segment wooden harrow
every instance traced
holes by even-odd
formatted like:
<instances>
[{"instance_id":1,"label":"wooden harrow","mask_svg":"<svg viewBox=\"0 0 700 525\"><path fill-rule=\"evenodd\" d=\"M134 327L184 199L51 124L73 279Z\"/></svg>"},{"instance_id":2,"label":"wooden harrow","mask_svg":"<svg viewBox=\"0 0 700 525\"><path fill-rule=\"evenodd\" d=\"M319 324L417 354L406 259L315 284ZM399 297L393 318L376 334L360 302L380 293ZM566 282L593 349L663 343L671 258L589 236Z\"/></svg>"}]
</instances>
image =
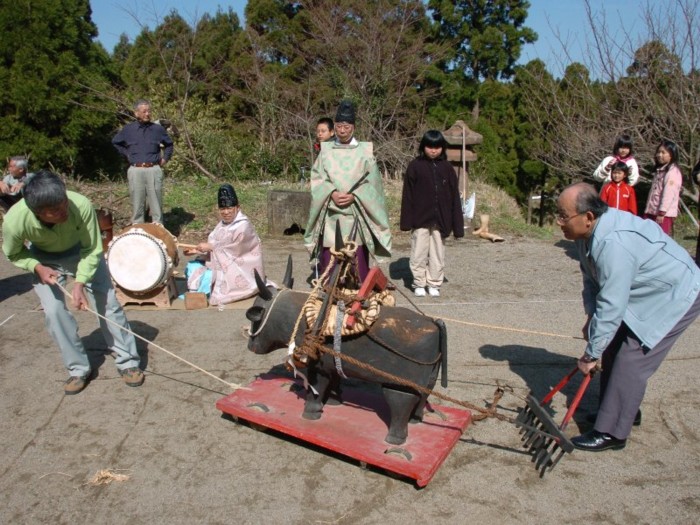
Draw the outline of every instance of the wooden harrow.
<instances>
[{"instance_id":1,"label":"wooden harrow","mask_svg":"<svg viewBox=\"0 0 700 525\"><path fill-rule=\"evenodd\" d=\"M520 432L523 445L532 457L532 461L542 478L547 471L552 470L564 455L574 450L574 445L564 433L566 427L573 416L590 382L592 374L586 374L561 424L558 426L546 409L546 405L551 401L555 394L563 388L578 371L577 366L555 386L540 402L529 393L527 400L527 405L519 409L519 413L515 420L515 425L521 428Z\"/></svg>"}]
</instances>

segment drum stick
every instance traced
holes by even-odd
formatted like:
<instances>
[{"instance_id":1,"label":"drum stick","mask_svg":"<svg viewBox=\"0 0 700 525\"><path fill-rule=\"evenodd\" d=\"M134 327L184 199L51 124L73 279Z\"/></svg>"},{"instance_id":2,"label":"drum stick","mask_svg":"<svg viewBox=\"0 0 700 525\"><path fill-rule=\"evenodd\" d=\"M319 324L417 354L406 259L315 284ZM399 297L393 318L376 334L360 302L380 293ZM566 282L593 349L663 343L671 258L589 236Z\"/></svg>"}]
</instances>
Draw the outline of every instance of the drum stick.
<instances>
[{"instance_id":1,"label":"drum stick","mask_svg":"<svg viewBox=\"0 0 700 525\"><path fill-rule=\"evenodd\" d=\"M186 249L197 249L197 246L199 245L193 244L182 243L178 242L178 246L181 248Z\"/></svg>"}]
</instances>

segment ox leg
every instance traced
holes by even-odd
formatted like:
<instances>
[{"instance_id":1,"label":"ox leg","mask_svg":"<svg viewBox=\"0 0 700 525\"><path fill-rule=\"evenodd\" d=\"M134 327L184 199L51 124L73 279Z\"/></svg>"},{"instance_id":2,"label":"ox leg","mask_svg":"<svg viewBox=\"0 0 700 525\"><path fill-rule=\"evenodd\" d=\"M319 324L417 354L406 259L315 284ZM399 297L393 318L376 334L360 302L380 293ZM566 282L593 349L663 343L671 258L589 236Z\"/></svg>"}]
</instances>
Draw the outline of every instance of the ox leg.
<instances>
[{"instance_id":1,"label":"ox leg","mask_svg":"<svg viewBox=\"0 0 700 525\"><path fill-rule=\"evenodd\" d=\"M327 404L333 406L341 405L342 403L340 377L338 374L333 374L330 380L329 386L323 399L323 404L326 405Z\"/></svg>"},{"instance_id":2,"label":"ox leg","mask_svg":"<svg viewBox=\"0 0 700 525\"><path fill-rule=\"evenodd\" d=\"M385 439L386 442L394 445L401 445L406 441L408 433L408 423L410 416L419 400L419 396L416 394L392 389L387 387L383 387L383 391L384 397L390 409L390 418L389 431Z\"/></svg>"},{"instance_id":3,"label":"ox leg","mask_svg":"<svg viewBox=\"0 0 700 525\"><path fill-rule=\"evenodd\" d=\"M318 393L316 395L310 387L307 393L305 405L302 417L311 420L316 420L321 417L323 410L324 403L327 398L326 393L331 382L331 377L313 365L309 370L308 379L310 384Z\"/></svg>"},{"instance_id":4,"label":"ox leg","mask_svg":"<svg viewBox=\"0 0 700 525\"><path fill-rule=\"evenodd\" d=\"M424 413L428 397L429 396L425 394L421 394L420 399L411 417L411 422L419 422L423 421ZM439 366L432 371L428 384L426 386L429 390L433 390L437 381L439 370Z\"/></svg>"},{"instance_id":5,"label":"ox leg","mask_svg":"<svg viewBox=\"0 0 700 525\"><path fill-rule=\"evenodd\" d=\"M416 407L411 416L410 423L422 422L423 420L425 408L427 401L427 395L421 395L418 403Z\"/></svg>"}]
</instances>

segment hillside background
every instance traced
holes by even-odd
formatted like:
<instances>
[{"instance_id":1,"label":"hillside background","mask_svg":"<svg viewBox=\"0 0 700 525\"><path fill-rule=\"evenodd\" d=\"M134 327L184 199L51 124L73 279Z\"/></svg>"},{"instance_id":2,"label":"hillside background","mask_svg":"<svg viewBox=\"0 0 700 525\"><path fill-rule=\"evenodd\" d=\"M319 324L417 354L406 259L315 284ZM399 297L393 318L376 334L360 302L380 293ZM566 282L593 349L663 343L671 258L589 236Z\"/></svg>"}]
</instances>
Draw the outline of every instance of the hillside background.
<instances>
[{"instance_id":1,"label":"hillside background","mask_svg":"<svg viewBox=\"0 0 700 525\"><path fill-rule=\"evenodd\" d=\"M532 221L545 228L551 223L555 198L563 185L587 179L621 132L631 134L644 180L637 186L639 203L644 204L657 143L667 137L680 146L682 170L686 176L684 200L695 215L698 192L689 175L700 154L700 59L694 51L700 43L700 0L661 0L629 14L639 19L634 38L614 26L614 21L592 11L586 0L589 43L585 63L567 61L567 49L562 45L563 76L555 78L540 59L517 66L523 47L539 37L527 24L530 3L523 0L444 0L306 1L260 0L246 4L244 25L232 9L206 13L192 23L173 10L153 25L131 13L143 30L131 41L125 34L111 51L99 44L88 0L35 0L6 4L0 14L0 156L29 155L32 169L51 168L72 181L122 184L126 167L109 142L118 129L132 119L132 103L139 98L151 99L155 117L168 122L176 144L174 159L168 164L166 206L194 216L188 228L206 230L203 208L223 180L256 194L261 183L296 187L311 165L313 132L318 117L334 115L339 99L351 98L358 107L357 137L372 141L388 188L400 182L406 164L415 156L418 140L427 129L446 129L459 119L484 137L470 170L470 183L489 185L513 199L524 218L529 197L539 196L543 205ZM120 193L110 190L101 205L110 206Z\"/></svg>"}]
</instances>

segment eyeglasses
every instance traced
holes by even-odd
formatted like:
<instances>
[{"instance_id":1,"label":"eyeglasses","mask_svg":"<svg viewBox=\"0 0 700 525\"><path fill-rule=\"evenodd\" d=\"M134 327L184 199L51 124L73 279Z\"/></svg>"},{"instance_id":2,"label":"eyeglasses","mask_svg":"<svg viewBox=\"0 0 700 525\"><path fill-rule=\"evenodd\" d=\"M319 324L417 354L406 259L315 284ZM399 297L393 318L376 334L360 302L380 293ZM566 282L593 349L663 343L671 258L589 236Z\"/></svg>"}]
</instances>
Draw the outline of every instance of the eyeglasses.
<instances>
[{"instance_id":1,"label":"eyeglasses","mask_svg":"<svg viewBox=\"0 0 700 525\"><path fill-rule=\"evenodd\" d=\"M584 214L587 212L583 212L568 217L564 215L560 214L556 215L555 219L558 224L562 224L562 225L567 223L574 218Z\"/></svg>"}]
</instances>

